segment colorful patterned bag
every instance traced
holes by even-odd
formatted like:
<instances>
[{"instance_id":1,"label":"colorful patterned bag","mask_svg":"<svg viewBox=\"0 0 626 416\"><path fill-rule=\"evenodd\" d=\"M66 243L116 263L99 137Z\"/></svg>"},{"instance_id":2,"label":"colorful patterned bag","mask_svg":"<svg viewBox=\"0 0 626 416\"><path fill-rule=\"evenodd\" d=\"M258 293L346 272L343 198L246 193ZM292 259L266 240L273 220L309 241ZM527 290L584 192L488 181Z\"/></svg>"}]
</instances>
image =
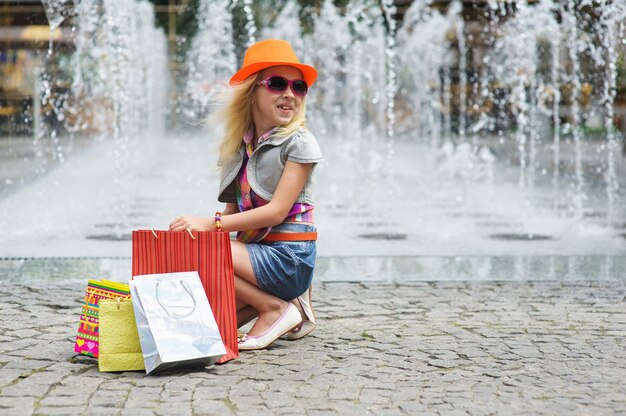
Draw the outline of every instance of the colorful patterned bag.
<instances>
[{"instance_id":1,"label":"colorful patterned bag","mask_svg":"<svg viewBox=\"0 0 626 416\"><path fill-rule=\"evenodd\" d=\"M130 298L130 290L127 284L106 280L89 280L85 293L84 302L74 349L75 352L97 358L99 355L99 302L101 299Z\"/></svg>"}]
</instances>

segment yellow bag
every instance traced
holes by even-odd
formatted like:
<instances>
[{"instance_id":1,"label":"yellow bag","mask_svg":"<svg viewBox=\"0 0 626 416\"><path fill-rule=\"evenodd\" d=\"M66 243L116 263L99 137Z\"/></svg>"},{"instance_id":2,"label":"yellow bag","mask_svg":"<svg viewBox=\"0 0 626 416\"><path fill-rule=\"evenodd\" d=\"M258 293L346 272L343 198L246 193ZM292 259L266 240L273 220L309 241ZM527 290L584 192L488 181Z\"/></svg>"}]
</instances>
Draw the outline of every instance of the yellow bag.
<instances>
[{"instance_id":1,"label":"yellow bag","mask_svg":"<svg viewBox=\"0 0 626 416\"><path fill-rule=\"evenodd\" d=\"M138 335L132 303L130 299L102 299L99 303L99 354L98 363L100 372L132 371L139 370L145 370L144 361Z\"/></svg>"}]
</instances>

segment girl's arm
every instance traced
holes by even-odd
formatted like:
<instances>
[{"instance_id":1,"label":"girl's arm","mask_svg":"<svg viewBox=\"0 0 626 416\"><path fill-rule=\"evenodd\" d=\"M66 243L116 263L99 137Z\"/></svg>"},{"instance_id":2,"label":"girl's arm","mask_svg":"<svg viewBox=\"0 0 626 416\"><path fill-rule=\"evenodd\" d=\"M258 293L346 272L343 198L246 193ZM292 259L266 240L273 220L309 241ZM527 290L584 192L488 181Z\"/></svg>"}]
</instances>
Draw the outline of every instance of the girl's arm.
<instances>
[{"instance_id":1,"label":"girl's arm","mask_svg":"<svg viewBox=\"0 0 626 416\"><path fill-rule=\"evenodd\" d=\"M222 212L222 215L229 215L240 212L239 211L239 209L237 203L227 203L225 208Z\"/></svg>"},{"instance_id":2,"label":"girl's arm","mask_svg":"<svg viewBox=\"0 0 626 416\"><path fill-rule=\"evenodd\" d=\"M245 212L228 211L234 204L228 204L221 220L223 231L243 231L277 225L283 222L302 190L307 180L313 164L303 164L287 161L279 182L272 199L268 204ZM215 223L214 218L183 216L175 219L170 225L170 231L183 231L187 229L202 231L211 231L215 229Z\"/></svg>"}]
</instances>

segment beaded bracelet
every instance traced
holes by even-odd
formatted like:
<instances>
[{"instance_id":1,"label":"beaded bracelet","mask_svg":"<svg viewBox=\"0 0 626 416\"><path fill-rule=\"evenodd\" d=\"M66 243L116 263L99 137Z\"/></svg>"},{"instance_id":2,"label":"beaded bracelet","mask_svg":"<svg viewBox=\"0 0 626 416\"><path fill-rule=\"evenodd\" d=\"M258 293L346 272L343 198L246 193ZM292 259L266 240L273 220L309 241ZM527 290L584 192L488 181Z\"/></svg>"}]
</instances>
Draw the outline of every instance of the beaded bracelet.
<instances>
[{"instance_id":1,"label":"beaded bracelet","mask_svg":"<svg viewBox=\"0 0 626 416\"><path fill-rule=\"evenodd\" d=\"M220 230L222 229L221 220L221 211L220 213L219 211L215 213L215 228L216 230Z\"/></svg>"}]
</instances>

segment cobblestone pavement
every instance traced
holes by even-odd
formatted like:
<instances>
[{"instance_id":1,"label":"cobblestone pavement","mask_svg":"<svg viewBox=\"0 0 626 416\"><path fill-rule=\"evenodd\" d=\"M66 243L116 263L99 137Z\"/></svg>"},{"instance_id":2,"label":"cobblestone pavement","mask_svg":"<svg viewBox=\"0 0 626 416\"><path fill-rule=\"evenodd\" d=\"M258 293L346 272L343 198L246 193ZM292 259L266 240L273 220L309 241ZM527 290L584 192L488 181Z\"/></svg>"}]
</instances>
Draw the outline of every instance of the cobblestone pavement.
<instances>
[{"instance_id":1,"label":"cobblestone pavement","mask_svg":"<svg viewBox=\"0 0 626 416\"><path fill-rule=\"evenodd\" d=\"M237 361L200 370L149 376L139 372L99 373L93 360L72 356L83 287L68 283L49 285L0 285L0 414L87 414L91 415L294 414L320 415L331 414L379 415L414 414L579 414L589 415L626 414L626 288L623 282L598 281L577 283L533 282L444 282L401 285L345 283L320 283L314 289L314 302L320 325L312 335L296 342L278 341L267 350L242 353Z\"/></svg>"}]
</instances>

